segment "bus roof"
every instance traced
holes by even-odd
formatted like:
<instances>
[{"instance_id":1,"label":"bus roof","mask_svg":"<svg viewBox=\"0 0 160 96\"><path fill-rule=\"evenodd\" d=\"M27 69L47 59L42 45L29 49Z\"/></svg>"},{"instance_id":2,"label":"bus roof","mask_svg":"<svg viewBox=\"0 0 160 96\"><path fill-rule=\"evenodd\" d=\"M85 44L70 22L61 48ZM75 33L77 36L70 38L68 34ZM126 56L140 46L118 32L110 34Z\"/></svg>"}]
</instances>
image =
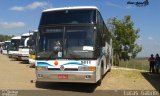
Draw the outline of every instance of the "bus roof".
<instances>
[{"instance_id":1,"label":"bus roof","mask_svg":"<svg viewBox=\"0 0 160 96\"><path fill-rule=\"evenodd\" d=\"M4 42L0 42L0 46L2 44L4 44Z\"/></svg>"},{"instance_id":2,"label":"bus roof","mask_svg":"<svg viewBox=\"0 0 160 96\"><path fill-rule=\"evenodd\" d=\"M31 32L35 33L33 32L38 32L38 30L34 30Z\"/></svg>"},{"instance_id":3,"label":"bus roof","mask_svg":"<svg viewBox=\"0 0 160 96\"><path fill-rule=\"evenodd\" d=\"M21 39L21 36L14 36L16 37L12 37L11 39Z\"/></svg>"},{"instance_id":4,"label":"bus roof","mask_svg":"<svg viewBox=\"0 0 160 96\"><path fill-rule=\"evenodd\" d=\"M42 12L46 12L53 11L66 10L70 10L83 9L94 9L98 10L99 9L95 6L76 6L72 7L67 7L55 8L47 9Z\"/></svg>"},{"instance_id":5,"label":"bus roof","mask_svg":"<svg viewBox=\"0 0 160 96\"><path fill-rule=\"evenodd\" d=\"M7 42L12 42L10 41L4 41Z\"/></svg>"},{"instance_id":6,"label":"bus roof","mask_svg":"<svg viewBox=\"0 0 160 96\"><path fill-rule=\"evenodd\" d=\"M23 36L28 36L33 35L32 31L31 33L25 33L21 35Z\"/></svg>"}]
</instances>

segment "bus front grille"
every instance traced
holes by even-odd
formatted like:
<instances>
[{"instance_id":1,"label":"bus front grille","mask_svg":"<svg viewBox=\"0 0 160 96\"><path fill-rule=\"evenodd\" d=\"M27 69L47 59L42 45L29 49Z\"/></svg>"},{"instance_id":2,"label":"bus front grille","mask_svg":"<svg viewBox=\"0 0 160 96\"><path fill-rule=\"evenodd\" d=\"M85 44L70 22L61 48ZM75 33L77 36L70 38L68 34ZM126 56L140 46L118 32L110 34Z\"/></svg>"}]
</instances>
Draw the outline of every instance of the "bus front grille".
<instances>
[{"instance_id":1,"label":"bus front grille","mask_svg":"<svg viewBox=\"0 0 160 96\"><path fill-rule=\"evenodd\" d=\"M48 70L57 71L78 71L78 69L76 68L66 68L63 70L62 70L59 68L48 68Z\"/></svg>"}]
</instances>

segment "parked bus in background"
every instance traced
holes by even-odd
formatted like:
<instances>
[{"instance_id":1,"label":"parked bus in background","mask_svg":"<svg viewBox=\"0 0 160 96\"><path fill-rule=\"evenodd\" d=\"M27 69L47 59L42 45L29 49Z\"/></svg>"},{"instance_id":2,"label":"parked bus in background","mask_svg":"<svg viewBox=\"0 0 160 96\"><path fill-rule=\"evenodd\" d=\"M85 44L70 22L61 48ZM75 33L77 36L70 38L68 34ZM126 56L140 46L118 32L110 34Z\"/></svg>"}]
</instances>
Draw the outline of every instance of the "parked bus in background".
<instances>
[{"instance_id":1,"label":"parked bus in background","mask_svg":"<svg viewBox=\"0 0 160 96\"><path fill-rule=\"evenodd\" d=\"M21 36L14 36L16 37L12 37L11 40L11 45L10 45L8 54L9 58L14 58L14 54L17 54L18 52L19 46L20 44Z\"/></svg>"},{"instance_id":2,"label":"parked bus in background","mask_svg":"<svg viewBox=\"0 0 160 96\"><path fill-rule=\"evenodd\" d=\"M34 29L33 34L34 35L30 36L29 42L28 40L30 48L29 49L29 63L31 64L30 67L34 67L35 65L35 55L36 45L37 33L38 33L36 29L35 31Z\"/></svg>"},{"instance_id":3,"label":"parked bus in background","mask_svg":"<svg viewBox=\"0 0 160 96\"><path fill-rule=\"evenodd\" d=\"M7 55L8 53L8 49L11 43L11 41L5 41L3 45L2 46L3 49L2 52L3 55Z\"/></svg>"},{"instance_id":4,"label":"parked bus in background","mask_svg":"<svg viewBox=\"0 0 160 96\"><path fill-rule=\"evenodd\" d=\"M37 81L46 82L72 82L91 83L95 83L99 85L101 84L102 79L104 75L107 71L111 70L112 62L112 43L111 34L108 30L97 7L93 6L79 6L75 7L56 8L44 10L42 14L38 30L38 34L36 52L36 71Z\"/></svg>"},{"instance_id":5,"label":"parked bus in background","mask_svg":"<svg viewBox=\"0 0 160 96\"><path fill-rule=\"evenodd\" d=\"M4 42L0 42L0 47L3 43L4 45Z\"/></svg>"},{"instance_id":6,"label":"parked bus in background","mask_svg":"<svg viewBox=\"0 0 160 96\"><path fill-rule=\"evenodd\" d=\"M25 33L21 35L21 37L19 49L19 53L17 54L18 58L18 60L27 61L29 60L29 49L30 47L28 43L30 36L34 35L33 34L33 33L28 32L30 33Z\"/></svg>"}]
</instances>

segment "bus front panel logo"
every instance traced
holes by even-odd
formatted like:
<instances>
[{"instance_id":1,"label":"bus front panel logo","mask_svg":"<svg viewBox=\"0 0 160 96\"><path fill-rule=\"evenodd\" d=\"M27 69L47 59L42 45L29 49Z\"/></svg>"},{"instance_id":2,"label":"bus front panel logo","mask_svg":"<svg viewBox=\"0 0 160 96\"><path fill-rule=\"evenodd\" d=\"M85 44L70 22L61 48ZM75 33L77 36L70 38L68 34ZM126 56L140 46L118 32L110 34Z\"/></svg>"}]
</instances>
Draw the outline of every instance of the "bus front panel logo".
<instances>
[{"instance_id":1,"label":"bus front panel logo","mask_svg":"<svg viewBox=\"0 0 160 96\"><path fill-rule=\"evenodd\" d=\"M61 71L65 71L63 70L65 69L63 65L61 65L60 68Z\"/></svg>"}]
</instances>

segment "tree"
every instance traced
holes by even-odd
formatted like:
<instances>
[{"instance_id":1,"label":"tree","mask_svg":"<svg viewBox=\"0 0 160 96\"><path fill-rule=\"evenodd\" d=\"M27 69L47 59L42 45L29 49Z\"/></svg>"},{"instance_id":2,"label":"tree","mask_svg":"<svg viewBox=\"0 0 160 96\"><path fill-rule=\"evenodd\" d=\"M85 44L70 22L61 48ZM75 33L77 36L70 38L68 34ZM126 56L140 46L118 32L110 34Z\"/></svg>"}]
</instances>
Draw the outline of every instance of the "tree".
<instances>
[{"instance_id":1,"label":"tree","mask_svg":"<svg viewBox=\"0 0 160 96\"><path fill-rule=\"evenodd\" d=\"M129 60L130 57L135 58L137 55L142 49L142 47L140 47L137 43L136 45L136 41L140 36L137 34L141 31L138 29L134 29L134 24L131 20L131 16L128 15L123 17L125 18L121 20L118 20L116 17L108 19L107 21L107 25L109 30L112 34L113 46L114 56L116 61L115 64L118 65L119 65L119 60L123 59L124 61Z\"/></svg>"},{"instance_id":2,"label":"tree","mask_svg":"<svg viewBox=\"0 0 160 96\"><path fill-rule=\"evenodd\" d=\"M0 42L7 41L7 40L11 40L11 39L14 35L11 36L7 35L1 35L0 33Z\"/></svg>"}]
</instances>

